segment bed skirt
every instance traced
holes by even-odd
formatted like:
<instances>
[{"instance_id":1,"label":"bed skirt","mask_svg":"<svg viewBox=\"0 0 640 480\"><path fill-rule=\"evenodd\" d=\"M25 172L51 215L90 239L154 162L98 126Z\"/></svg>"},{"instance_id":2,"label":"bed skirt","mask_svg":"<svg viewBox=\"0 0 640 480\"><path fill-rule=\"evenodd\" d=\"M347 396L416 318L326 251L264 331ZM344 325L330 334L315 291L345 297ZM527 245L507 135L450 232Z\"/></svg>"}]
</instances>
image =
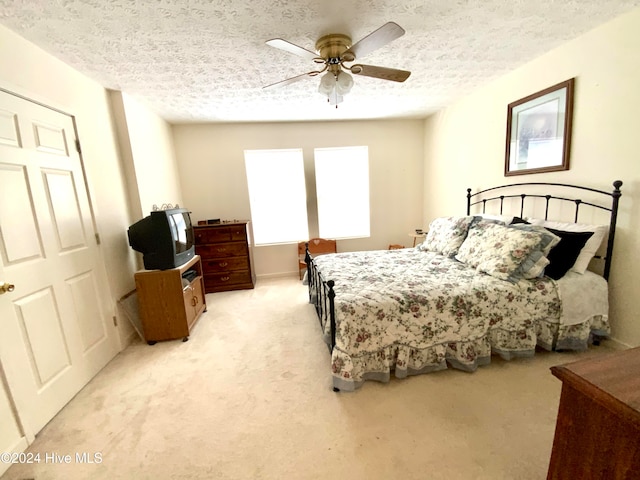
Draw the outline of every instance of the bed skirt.
<instances>
[{"instance_id":1,"label":"bed skirt","mask_svg":"<svg viewBox=\"0 0 640 480\"><path fill-rule=\"evenodd\" d=\"M405 345L390 345L378 351L357 356L351 356L334 347L332 354L331 365L333 377L333 387L343 391L353 391L369 380L389 382L392 372L397 379L451 368L472 372L480 366L490 364L492 355L497 355L506 360L522 357L532 357L537 347L550 351L557 350L586 350L594 336L606 338L610 332L607 316L597 315L578 325L564 326L557 323L542 320L530 328L516 332L493 329L484 337L474 340L436 345L423 349L418 349ZM325 340L330 346L330 339L325 336Z\"/></svg>"}]
</instances>

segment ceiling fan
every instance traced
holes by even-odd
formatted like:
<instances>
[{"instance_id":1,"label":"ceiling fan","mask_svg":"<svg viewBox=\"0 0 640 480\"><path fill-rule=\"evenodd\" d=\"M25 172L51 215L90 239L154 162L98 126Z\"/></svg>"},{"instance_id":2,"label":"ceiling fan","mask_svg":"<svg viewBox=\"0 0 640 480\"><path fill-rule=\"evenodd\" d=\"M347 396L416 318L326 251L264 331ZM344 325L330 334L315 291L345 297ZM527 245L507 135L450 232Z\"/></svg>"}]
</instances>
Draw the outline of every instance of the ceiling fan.
<instances>
[{"instance_id":1,"label":"ceiling fan","mask_svg":"<svg viewBox=\"0 0 640 480\"><path fill-rule=\"evenodd\" d=\"M353 85L353 79L349 73L398 82L403 82L409 77L411 72L392 68L359 64L347 65L398 38L406 32L395 22L388 22L353 45L350 36L342 34L329 34L318 39L315 45L316 53L280 38L268 40L266 44L312 61L319 66L324 65L320 70L315 70L268 85L262 88L267 89L288 85L308 77L313 77L327 72L321 79L318 91L327 96L330 104L335 105L343 101L343 97L350 91Z\"/></svg>"}]
</instances>

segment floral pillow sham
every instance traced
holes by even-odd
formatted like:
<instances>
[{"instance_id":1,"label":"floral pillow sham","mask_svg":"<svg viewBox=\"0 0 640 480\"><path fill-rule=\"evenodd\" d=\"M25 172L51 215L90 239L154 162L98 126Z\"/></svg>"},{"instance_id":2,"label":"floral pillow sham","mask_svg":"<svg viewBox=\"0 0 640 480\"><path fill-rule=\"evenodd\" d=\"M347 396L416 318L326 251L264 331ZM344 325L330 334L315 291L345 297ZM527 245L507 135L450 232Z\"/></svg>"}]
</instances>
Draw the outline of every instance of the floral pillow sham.
<instances>
[{"instance_id":1,"label":"floral pillow sham","mask_svg":"<svg viewBox=\"0 0 640 480\"><path fill-rule=\"evenodd\" d=\"M451 257L455 255L465 239L472 221L474 220L474 216L465 216L463 217L440 217L433 220L429 226L429 230L424 242L417 246L419 250L432 252Z\"/></svg>"},{"instance_id":2,"label":"floral pillow sham","mask_svg":"<svg viewBox=\"0 0 640 480\"><path fill-rule=\"evenodd\" d=\"M549 262L545 255L560 239L551 233L535 229L515 228L498 224L480 222L473 225L470 229L455 258L477 270L498 278L512 282L516 282L523 278L534 278L543 274L544 269Z\"/></svg>"}]
</instances>

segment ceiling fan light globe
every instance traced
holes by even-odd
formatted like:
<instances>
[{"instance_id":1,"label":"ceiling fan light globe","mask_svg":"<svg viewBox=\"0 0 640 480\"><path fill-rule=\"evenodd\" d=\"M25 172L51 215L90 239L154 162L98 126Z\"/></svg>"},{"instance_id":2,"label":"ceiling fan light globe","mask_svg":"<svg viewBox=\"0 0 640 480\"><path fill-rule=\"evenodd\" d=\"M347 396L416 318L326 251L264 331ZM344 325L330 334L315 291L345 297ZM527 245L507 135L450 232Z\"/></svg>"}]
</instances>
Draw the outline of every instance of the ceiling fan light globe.
<instances>
[{"instance_id":1,"label":"ceiling fan light globe","mask_svg":"<svg viewBox=\"0 0 640 480\"><path fill-rule=\"evenodd\" d=\"M336 85L336 90L339 95L345 95L350 92L353 86L354 82L352 76L342 70L337 76Z\"/></svg>"},{"instance_id":2,"label":"ceiling fan light globe","mask_svg":"<svg viewBox=\"0 0 640 480\"><path fill-rule=\"evenodd\" d=\"M320 80L318 91L322 94L329 95L336 86L336 82L334 74L330 72L325 73Z\"/></svg>"},{"instance_id":3,"label":"ceiling fan light globe","mask_svg":"<svg viewBox=\"0 0 640 480\"><path fill-rule=\"evenodd\" d=\"M328 89L321 84L320 85L318 89L318 92L323 95L330 95L333 89Z\"/></svg>"}]
</instances>

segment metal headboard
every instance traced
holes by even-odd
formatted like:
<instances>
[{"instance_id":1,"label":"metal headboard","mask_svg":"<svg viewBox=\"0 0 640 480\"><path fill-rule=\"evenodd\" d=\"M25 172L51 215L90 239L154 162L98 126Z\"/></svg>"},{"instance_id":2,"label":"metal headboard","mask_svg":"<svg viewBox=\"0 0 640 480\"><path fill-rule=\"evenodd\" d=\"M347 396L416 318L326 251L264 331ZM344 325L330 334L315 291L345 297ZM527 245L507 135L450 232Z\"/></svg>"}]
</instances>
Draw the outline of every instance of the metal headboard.
<instances>
[{"instance_id":1,"label":"metal headboard","mask_svg":"<svg viewBox=\"0 0 640 480\"><path fill-rule=\"evenodd\" d=\"M471 215L471 206L482 204L482 213L486 213L486 203L492 201L500 201L500 214L502 214L505 199L514 198L520 198L520 216L524 217L524 208L525 198L540 198L545 199L545 220L547 219L550 200L558 200L575 204L574 222L578 222L579 208L584 205L610 212L610 217L608 237L603 277L608 280L611 265L619 201L622 194L620 188L624 182L617 180L612 183L614 188L611 192L580 186L557 183L547 183L535 182L503 185L486 189L472 194L472 188L467 188L467 215ZM611 198L610 204L606 206L584 201L580 199L549 195L521 193L517 194L500 195L484 197L486 193L502 189L517 187L528 187L531 186L547 186L568 188L571 193L575 190L582 190L604 195Z\"/></svg>"}]
</instances>

